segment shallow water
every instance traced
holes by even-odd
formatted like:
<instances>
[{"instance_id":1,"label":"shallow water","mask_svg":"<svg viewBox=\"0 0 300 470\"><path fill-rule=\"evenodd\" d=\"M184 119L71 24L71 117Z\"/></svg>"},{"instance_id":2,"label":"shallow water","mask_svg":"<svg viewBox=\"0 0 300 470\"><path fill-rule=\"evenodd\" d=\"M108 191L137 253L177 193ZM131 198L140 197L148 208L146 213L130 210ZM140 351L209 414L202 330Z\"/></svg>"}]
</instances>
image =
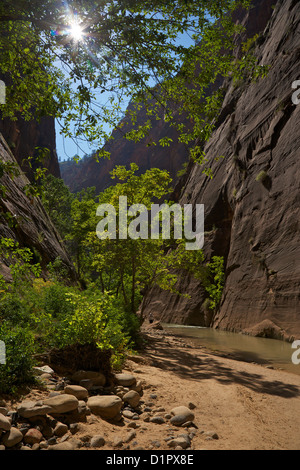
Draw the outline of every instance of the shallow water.
<instances>
[{"instance_id":1,"label":"shallow water","mask_svg":"<svg viewBox=\"0 0 300 470\"><path fill-rule=\"evenodd\" d=\"M293 364L292 359L292 355L297 350L292 348L292 343L273 339L256 337L208 328L170 324L163 324L162 326L166 331L183 338L187 338L196 346L203 346L219 354L224 354L236 359L255 363L268 365L295 373L300 375L300 364ZM296 356L300 359L300 353Z\"/></svg>"}]
</instances>

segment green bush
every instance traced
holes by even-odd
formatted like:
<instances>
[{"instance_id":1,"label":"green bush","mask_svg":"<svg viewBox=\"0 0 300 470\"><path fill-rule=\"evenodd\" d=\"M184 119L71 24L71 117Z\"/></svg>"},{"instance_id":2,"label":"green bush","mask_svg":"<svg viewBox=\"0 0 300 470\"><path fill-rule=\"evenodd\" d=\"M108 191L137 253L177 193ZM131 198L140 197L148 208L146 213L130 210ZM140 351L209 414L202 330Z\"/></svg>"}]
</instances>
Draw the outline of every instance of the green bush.
<instances>
[{"instance_id":1,"label":"green bush","mask_svg":"<svg viewBox=\"0 0 300 470\"><path fill-rule=\"evenodd\" d=\"M19 326L28 324L30 321L30 315L26 304L23 299L19 298L21 297L16 294L12 293L8 293L0 299L0 321L5 321L14 326L19 325Z\"/></svg>"},{"instance_id":2,"label":"green bush","mask_svg":"<svg viewBox=\"0 0 300 470\"><path fill-rule=\"evenodd\" d=\"M32 372L32 368L34 364L33 355L35 351L34 344L34 337L32 332L25 328L20 326L11 327L4 322L0 326L0 340L4 342L5 346L6 358L5 364L0 364L0 393L6 394L15 392L19 386L26 384L33 384L35 380Z\"/></svg>"}]
</instances>

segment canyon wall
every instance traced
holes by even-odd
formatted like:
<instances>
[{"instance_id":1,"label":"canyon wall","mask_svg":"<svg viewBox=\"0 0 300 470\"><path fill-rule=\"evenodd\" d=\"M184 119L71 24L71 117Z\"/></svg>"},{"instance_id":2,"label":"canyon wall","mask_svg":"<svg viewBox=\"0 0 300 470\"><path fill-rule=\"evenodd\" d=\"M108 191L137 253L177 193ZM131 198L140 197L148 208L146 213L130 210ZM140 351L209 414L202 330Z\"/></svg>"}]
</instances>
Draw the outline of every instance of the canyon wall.
<instances>
[{"instance_id":1,"label":"canyon wall","mask_svg":"<svg viewBox=\"0 0 300 470\"><path fill-rule=\"evenodd\" d=\"M36 120L26 121L22 118L12 121L7 118L0 120L0 131L21 168L26 174L31 182L33 179L33 171L39 166L47 168L48 172L60 178L60 171L56 149L56 143L55 122L53 117L42 117L39 123ZM50 151L45 160L40 163L36 161L37 153L36 147L46 148ZM28 157L32 158L31 162L32 168L28 163Z\"/></svg>"},{"instance_id":2,"label":"canyon wall","mask_svg":"<svg viewBox=\"0 0 300 470\"><path fill-rule=\"evenodd\" d=\"M146 317L150 312L162 322L207 326L255 335L291 340L300 336L300 237L299 232L300 208L300 130L299 126L300 106L292 102L292 83L299 79L300 29L300 3L296 0L286 0L282 2L254 2L261 13L254 9L245 19L247 27L252 34L260 33L256 45L255 53L260 64L271 66L267 76L250 83L245 82L238 86L229 85L223 105L217 127L205 150L214 174L213 180L207 177L199 165L190 163L186 174L174 189L179 203L205 204L205 231L204 252L208 260L213 255L224 256L226 273L226 278L221 305L217 312L207 311L204 307L205 293L201 283L183 273L179 274L177 287L181 292L191 295L189 299L153 288L143 300L143 310ZM216 161L219 156L225 157Z\"/></svg>"},{"instance_id":3,"label":"canyon wall","mask_svg":"<svg viewBox=\"0 0 300 470\"><path fill-rule=\"evenodd\" d=\"M36 261L40 262L44 272L46 272L47 264L60 257L69 277L71 283L76 282L76 275L74 267L66 251L58 233L40 201L38 197L31 197L27 195L25 189L29 183L27 176L19 169L19 175L13 177L5 171L0 177L1 192L0 203L0 237L11 238L19 243L21 247L27 247L31 249L37 258ZM18 168L17 162L8 145L0 133L0 160L4 163L13 164ZM10 265L3 260L0 263L0 273L8 280L10 280Z\"/></svg>"}]
</instances>

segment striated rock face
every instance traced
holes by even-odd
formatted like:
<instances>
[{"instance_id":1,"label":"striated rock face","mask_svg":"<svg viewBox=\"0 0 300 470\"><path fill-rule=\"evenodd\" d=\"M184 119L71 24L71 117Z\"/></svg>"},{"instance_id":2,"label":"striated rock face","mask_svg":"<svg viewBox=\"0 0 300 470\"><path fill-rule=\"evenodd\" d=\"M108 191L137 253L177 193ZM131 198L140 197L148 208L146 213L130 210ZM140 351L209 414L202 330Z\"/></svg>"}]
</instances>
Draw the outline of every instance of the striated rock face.
<instances>
[{"instance_id":1,"label":"striated rock face","mask_svg":"<svg viewBox=\"0 0 300 470\"><path fill-rule=\"evenodd\" d=\"M0 120L0 130L9 147L20 166L30 180L32 181L33 175L33 171L25 160L29 157L36 157L37 154L36 147L45 148L49 149L49 156L42 163L43 167L47 168L48 172L59 178L60 176L60 172L57 154L56 151L56 139L54 118L50 117L43 117L40 122L34 121L26 121L22 119L18 119L17 121L11 121L7 119ZM40 166L33 158L33 167Z\"/></svg>"},{"instance_id":2,"label":"striated rock face","mask_svg":"<svg viewBox=\"0 0 300 470\"><path fill-rule=\"evenodd\" d=\"M187 175L176 188L179 203L205 204L205 235L204 250L208 258L212 255L224 256L226 267L226 281L220 310L216 313L207 313L202 306L205 296L200 283L181 274L177 287L183 292L192 295L189 300L154 288L144 300L143 308L146 316L150 311L159 319L165 322L200 325L263 336L289 339L300 337L300 234L299 230L300 210L300 169L299 164L300 130L299 126L300 106L292 103L292 83L299 78L300 24L300 5L298 1L287 0L277 3L275 10L270 8L270 1L255 2L264 13L255 23L255 16L245 18L252 35L261 32L256 51L260 64L270 64L270 69L266 78L236 88L232 86L228 89L217 128L205 149L215 175L212 180L205 176L198 165L190 163ZM220 161L213 161L217 156L225 156Z\"/></svg>"},{"instance_id":3,"label":"striated rock face","mask_svg":"<svg viewBox=\"0 0 300 470\"><path fill-rule=\"evenodd\" d=\"M0 236L13 239L20 243L20 247L28 247L37 251L41 258L41 265L45 269L47 264L60 257L69 274L71 282L75 280L76 276L74 268L64 248L59 235L39 199L27 197L24 191L24 187L30 182L22 172L19 176L12 178L6 173L0 179L0 184L5 187L5 192L4 196L0 198ZM5 162L17 163L0 133L0 161ZM0 263L0 273L9 279L9 266Z\"/></svg>"}]
</instances>

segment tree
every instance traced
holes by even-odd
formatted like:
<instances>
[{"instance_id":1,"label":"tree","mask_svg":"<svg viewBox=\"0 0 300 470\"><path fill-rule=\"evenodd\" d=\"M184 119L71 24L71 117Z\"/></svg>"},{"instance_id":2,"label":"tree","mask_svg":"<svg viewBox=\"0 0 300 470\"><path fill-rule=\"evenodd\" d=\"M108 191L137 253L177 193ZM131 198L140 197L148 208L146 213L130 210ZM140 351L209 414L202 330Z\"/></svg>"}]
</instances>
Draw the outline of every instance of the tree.
<instances>
[{"instance_id":1,"label":"tree","mask_svg":"<svg viewBox=\"0 0 300 470\"><path fill-rule=\"evenodd\" d=\"M206 140L209 136L222 99L222 92L217 85L219 77L233 77L246 67L247 54L239 60L234 57L235 37L243 29L232 22L232 14L239 6L248 7L250 0L174 0L78 0L68 4L57 0L2 0L0 7L0 51L1 57L0 72L7 83L6 104L0 106L1 115L14 119L20 115L26 119L38 118L44 115L54 116L61 123L63 135L78 139L87 139L99 148L110 136L104 124L116 128L130 99L132 104L128 112L132 118L133 130L125 137L136 140L146 135L153 119L163 119L176 126L180 140L187 143ZM147 117L143 125L134 128L136 112L143 103L147 105ZM208 88L216 85L216 91L210 98L205 97ZM191 42L187 45L179 38L190 37ZM183 124L183 116L188 117L188 127ZM171 145L168 140L162 139L161 145ZM74 131L70 126L73 121L77 122ZM198 148L195 155L202 155Z\"/></svg>"},{"instance_id":2,"label":"tree","mask_svg":"<svg viewBox=\"0 0 300 470\"><path fill-rule=\"evenodd\" d=\"M175 286L177 278L175 269L197 270L198 274L205 271L202 265L203 259L203 251L189 252L184 247L184 239L175 239L173 235L175 219L171 220L170 239L163 237L161 231L158 237L154 238L150 236L153 221L147 222L139 217L143 210L147 211L147 219L153 204L163 200L171 191L171 179L168 172L153 168L140 175L137 174L139 169L137 165L132 163L129 170L120 165L113 170L112 176L120 181L99 195L99 203L103 209L101 216L97 211L98 226L95 222L95 211L90 215L92 223L80 224L81 231L85 227L85 233L81 232L85 254L89 257L85 264L90 272L94 272L97 276L100 287L103 292L110 292L122 297L125 310L135 313L140 302L143 294L155 284L166 290L176 291ZM109 210L109 205L115 209L116 231L116 236L112 238L105 231L110 223L109 214L105 215ZM126 197L127 222L123 226L121 220L120 198ZM172 206L170 200L165 206ZM125 230L128 236L120 233ZM146 228L141 227L144 222Z\"/></svg>"}]
</instances>

